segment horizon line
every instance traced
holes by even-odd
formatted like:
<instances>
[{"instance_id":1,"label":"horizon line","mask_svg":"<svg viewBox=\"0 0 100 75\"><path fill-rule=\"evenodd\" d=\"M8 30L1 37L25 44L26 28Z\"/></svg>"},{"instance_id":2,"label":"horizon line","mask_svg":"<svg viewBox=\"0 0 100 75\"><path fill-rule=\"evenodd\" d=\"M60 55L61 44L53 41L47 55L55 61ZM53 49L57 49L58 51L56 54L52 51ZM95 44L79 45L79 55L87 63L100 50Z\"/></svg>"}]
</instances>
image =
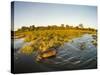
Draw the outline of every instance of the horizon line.
<instances>
[{"instance_id":1,"label":"horizon line","mask_svg":"<svg viewBox=\"0 0 100 75\"><path fill-rule=\"evenodd\" d=\"M65 25L76 27L80 25L81 24L83 25L83 29L84 28L90 28L97 29L97 27L85 26L84 25L84 24L80 23L78 24L67 24L61 23L63 24L51 24L45 25L41 25L37 24L39 25L33 24L25 26L27 25L24 25L20 27L15 29L14 27L13 30L14 31L15 31L22 28L23 27L29 27L34 25L36 27L43 27L54 26L61 27L59 26L64 25L65 28L67 26Z\"/></svg>"}]
</instances>

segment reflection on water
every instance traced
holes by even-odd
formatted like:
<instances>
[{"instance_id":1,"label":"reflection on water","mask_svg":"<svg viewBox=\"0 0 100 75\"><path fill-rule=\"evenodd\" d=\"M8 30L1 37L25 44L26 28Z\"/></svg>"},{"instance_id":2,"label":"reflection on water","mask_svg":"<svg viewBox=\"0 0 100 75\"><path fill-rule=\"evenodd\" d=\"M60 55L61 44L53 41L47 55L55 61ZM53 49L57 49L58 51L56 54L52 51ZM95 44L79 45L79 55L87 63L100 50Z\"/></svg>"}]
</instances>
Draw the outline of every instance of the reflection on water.
<instances>
[{"instance_id":1,"label":"reflection on water","mask_svg":"<svg viewBox=\"0 0 100 75\"><path fill-rule=\"evenodd\" d=\"M22 47L24 43L24 39L22 38L20 39L14 39L14 50L18 50Z\"/></svg>"},{"instance_id":2,"label":"reflection on water","mask_svg":"<svg viewBox=\"0 0 100 75\"><path fill-rule=\"evenodd\" d=\"M58 50L59 50L58 54L56 58L60 59L59 58L64 60L62 60L64 64L65 63L67 62L65 61L72 63L73 64L77 64L85 62L91 59L96 59L97 51L96 52L97 48L90 42L94 40L91 36L92 35L84 35L83 37L74 39L73 38L72 42L67 43L66 42L64 46L59 48ZM84 49L81 49L80 47L82 43L84 45ZM58 62L61 63L62 65L62 62Z\"/></svg>"},{"instance_id":3,"label":"reflection on water","mask_svg":"<svg viewBox=\"0 0 100 75\"><path fill-rule=\"evenodd\" d=\"M16 71L22 70L20 71L21 72L25 72L23 71L27 72L36 71L34 72L41 71L53 71L62 70L77 69L96 68L97 66L97 50L96 46L93 45L91 41L93 41L94 40L92 36L93 35L86 34L82 36L83 37L73 39L69 42L64 44L64 45L58 48L57 51L58 52L56 57L49 59L44 60L44 63L39 63L35 61L35 53L32 54L34 55L28 56L27 56L20 54L17 53L18 51L22 46L26 44L23 40L24 39L20 39L14 40L15 42L14 41L14 46L15 50L14 48L15 51L17 48L17 52L15 54L15 58L18 57L18 59L15 59L15 67ZM23 70L24 67L25 68L27 69L25 69ZM23 68L22 69L21 69L18 68Z\"/></svg>"}]
</instances>

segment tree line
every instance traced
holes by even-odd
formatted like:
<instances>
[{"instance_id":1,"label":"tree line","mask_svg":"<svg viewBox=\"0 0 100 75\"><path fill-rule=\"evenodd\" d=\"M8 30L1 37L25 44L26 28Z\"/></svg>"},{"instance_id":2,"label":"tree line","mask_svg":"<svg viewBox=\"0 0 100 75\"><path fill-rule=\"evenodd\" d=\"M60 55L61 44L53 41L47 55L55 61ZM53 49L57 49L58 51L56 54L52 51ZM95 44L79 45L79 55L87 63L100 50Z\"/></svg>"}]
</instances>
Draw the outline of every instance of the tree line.
<instances>
[{"instance_id":1,"label":"tree line","mask_svg":"<svg viewBox=\"0 0 100 75\"><path fill-rule=\"evenodd\" d=\"M85 30L89 30L96 31L96 29L92 28L85 28L83 24L78 24L80 25L73 27L75 26L71 26L62 24L59 26L55 25L41 26L36 27L35 25L32 25L28 27L24 26L23 26L16 31L27 31L40 30L51 30L49 29L53 30L51 29L58 30L70 29L74 29Z\"/></svg>"}]
</instances>

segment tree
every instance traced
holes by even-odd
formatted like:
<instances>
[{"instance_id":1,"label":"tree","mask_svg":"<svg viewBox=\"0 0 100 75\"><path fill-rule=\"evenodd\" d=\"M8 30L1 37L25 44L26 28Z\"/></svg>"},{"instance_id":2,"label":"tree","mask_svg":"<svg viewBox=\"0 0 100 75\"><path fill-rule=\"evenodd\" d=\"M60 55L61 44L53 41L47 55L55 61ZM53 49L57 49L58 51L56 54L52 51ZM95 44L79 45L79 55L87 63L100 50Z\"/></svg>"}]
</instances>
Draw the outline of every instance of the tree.
<instances>
[{"instance_id":1,"label":"tree","mask_svg":"<svg viewBox=\"0 0 100 75\"><path fill-rule=\"evenodd\" d=\"M61 27L64 27L64 24L61 24Z\"/></svg>"},{"instance_id":2,"label":"tree","mask_svg":"<svg viewBox=\"0 0 100 75\"><path fill-rule=\"evenodd\" d=\"M79 28L84 28L83 25L84 24L79 24Z\"/></svg>"},{"instance_id":3,"label":"tree","mask_svg":"<svg viewBox=\"0 0 100 75\"><path fill-rule=\"evenodd\" d=\"M35 29L35 25L31 25L33 26L30 26L30 30L34 30Z\"/></svg>"},{"instance_id":4,"label":"tree","mask_svg":"<svg viewBox=\"0 0 100 75\"><path fill-rule=\"evenodd\" d=\"M22 26L21 31L28 31L30 29L28 27Z\"/></svg>"},{"instance_id":5,"label":"tree","mask_svg":"<svg viewBox=\"0 0 100 75\"><path fill-rule=\"evenodd\" d=\"M69 28L69 25L66 25L66 28Z\"/></svg>"}]
</instances>

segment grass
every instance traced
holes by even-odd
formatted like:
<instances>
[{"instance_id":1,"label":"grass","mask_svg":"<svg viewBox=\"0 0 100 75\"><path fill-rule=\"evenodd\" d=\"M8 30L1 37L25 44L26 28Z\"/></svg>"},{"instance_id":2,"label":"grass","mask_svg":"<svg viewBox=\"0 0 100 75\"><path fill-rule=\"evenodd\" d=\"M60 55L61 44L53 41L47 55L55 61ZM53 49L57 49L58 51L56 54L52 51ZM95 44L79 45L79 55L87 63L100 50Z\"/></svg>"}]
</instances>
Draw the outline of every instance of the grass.
<instances>
[{"instance_id":1,"label":"grass","mask_svg":"<svg viewBox=\"0 0 100 75\"><path fill-rule=\"evenodd\" d=\"M58 29L56 28L52 29L45 28L41 29L37 29L25 31L26 30L22 31L16 31L15 33L15 37L16 35L19 39L20 37L17 36L23 36L21 37L26 39L23 41L27 42L31 42L31 44L23 47L21 48L21 52L25 54L31 54L33 51L38 50L42 52L44 52L50 48L54 48L62 46L64 43L69 41L74 38L79 37L80 37L85 34L95 34L98 32L94 29L82 28L58 28Z\"/></svg>"},{"instance_id":2,"label":"grass","mask_svg":"<svg viewBox=\"0 0 100 75\"><path fill-rule=\"evenodd\" d=\"M34 48L29 45L25 45L27 46L23 46L21 49L21 53L29 55L32 54L33 50L33 49Z\"/></svg>"}]
</instances>

